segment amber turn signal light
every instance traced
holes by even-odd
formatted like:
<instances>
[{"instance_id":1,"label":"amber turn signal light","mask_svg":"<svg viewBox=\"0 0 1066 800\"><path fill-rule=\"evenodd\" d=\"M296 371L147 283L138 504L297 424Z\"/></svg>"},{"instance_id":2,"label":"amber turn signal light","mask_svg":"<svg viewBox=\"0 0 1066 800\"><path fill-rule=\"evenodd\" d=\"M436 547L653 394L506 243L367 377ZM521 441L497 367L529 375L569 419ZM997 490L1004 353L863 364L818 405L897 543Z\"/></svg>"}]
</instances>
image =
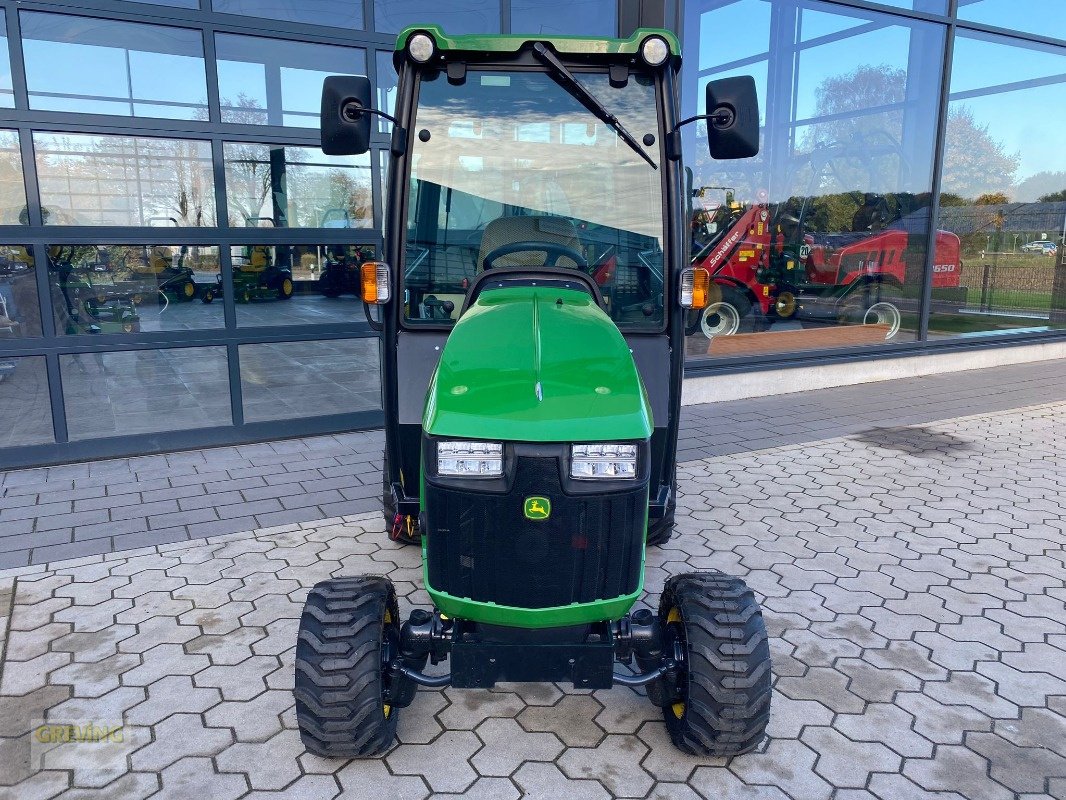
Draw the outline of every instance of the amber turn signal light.
<instances>
[{"instance_id":1,"label":"amber turn signal light","mask_svg":"<svg viewBox=\"0 0 1066 800\"><path fill-rule=\"evenodd\" d=\"M371 304L383 304L389 301L390 295L390 268L385 262L368 261L361 265L361 274L362 296L364 303Z\"/></svg>"},{"instance_id":2,"label":"amber turn signal light","mask_svg":"<svg viewBox=\"0 0 1066 800\"><path fill-rule=\"evenodd\" d=\"M709 271L700 267L684 269L681 274L680 287L680 305L685 308L694 309L704 309L709 303L711 281Z\"/></svg>"}]
</instances>

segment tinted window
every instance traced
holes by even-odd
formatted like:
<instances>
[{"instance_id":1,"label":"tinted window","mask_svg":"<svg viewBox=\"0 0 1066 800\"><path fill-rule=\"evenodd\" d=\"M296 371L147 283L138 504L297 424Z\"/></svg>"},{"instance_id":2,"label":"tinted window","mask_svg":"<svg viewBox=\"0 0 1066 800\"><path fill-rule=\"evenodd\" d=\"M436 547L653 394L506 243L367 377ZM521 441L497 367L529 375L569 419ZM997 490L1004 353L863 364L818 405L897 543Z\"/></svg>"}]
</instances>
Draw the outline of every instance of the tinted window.
<instances>
[{"instance_id":1,"label":"tinted window","mask_svg":"<svg viewBox=\"0 0 1066 800\"><path fill-rule=\"evenodd\" d=\"M0 355L0 447L8 447L52 443L54 439L50 405L48 401L49 385L44 357L30 357L16 358Z\"/></svg>"},{"instance_id":2,"label":"tinted window","mask_svg":"<svg viewBox=\"0 0 1066 800\"><path fill-rule=\"evenodd\" d=\"M211 0L214 11L289 21L354 28L363 28L362 7L361 3L350 0Z\"/></svg>"},{"instance_id":3,"label":"tinted window","mask_svg":"<svg viewBox=\"0 0 1066 800\"><path fill-rule=\"evenodd\" d=\"M397 33L408 25L433 23L439 25L448 34L496 33L501 31L501 16L499 0L459 0L443 3L438 0L405 0L401 3L394 0L375 0L375 20L377 31L387 33Z\"/></svg>"},{"instance_id":4,"label":"tinted window","mask_svg":"<svg viewBox=\"0 0 1066 800\"><path fill-rule=\"evenodd\" d=\"M14 108L12 80L8 44L6 33L6 13L0 8L0 107Z\"/></svg>"},{"instance_id":5,"label":"tinted window","mask_svg":"<svg viewBox=\"0 0 1066 800\"><path fill-rule=\"evenodd\" d=\"M26 209L26 198L22 170L22 163L18 131L0 129L0 225L28 224Z\"/></svg>"},{"instance_id":6,"label":"tinted window","mask_svg":"<svg viewBox=\"0 0 1066 800\"><path fill-rule=\"evenodd\" d=\"M33 139L45 225L146 225L166 227L210 226L215 224L215 205L210 143L203 141L140 137L34 132Z\"/></svg>"},{"instance_id":7,"label":"tinted window","mask_svg":"<svg viewBox=\"0 0 1066 800\"><path fill-rule=\"evenodd\" d=\"M249 143L224 143L229 224L234 227L298 227L369 228L373 226L372 184L369 153L362 156L326 156L317 148L266 145Z\"/></svg>"},{"instance_id":8,"label":"tinted window","mask_svg":"<svg viewBox=\"0 0 1066 800\"><path fill-rule=\"evenodd\" d=\"M230 247L238 323L242 326L261 326L354 323L365 321L361 298L360 268L363 263L374 259L375 248L370 245L330 244L270 245L250 244Z\"/></svg>"},{"instance_id":9,"label":"tinted window","mask_svg":"<svg viewBox=\"0 0 1066 800\"><path fill-rule=\"evenodd\" d=\"M318 128L323 78L332 74L366 74L366 53L361 49L224 34L216 34L216 44L222 121L234 123Z\"/></svg>"},{"instance_id":10,"label":"tinted window","mask_svg":"<svg viewBox=\"0 0 1066 800\"><path fill-rule=\"evenodd\" d=\"M1066 38L1061 26L1062 20L1063 6L1060 0L960 0L958 14L960 20L980 23L1057 38Z\"/></svg>"},{"instance_id":11,"label":"tinted window","mask_svg":"<svg viewBox=\"0 0 1066 800\"><path fill-rule=\"evenodd\" d=\"M695 0L686 4L685 31L698 31L697 41L686 41L686 54L700 65L683 96L683 116L701 112L707 82L741 74L755 77L764 129L760 156L734 163L710 160L702 124L690 130L686 157L699 192L692 221L693 258L711 271L722 297L690 323L689 355L709 356L906 341L915 338L928 244L936 111L944 41L944 26L805 0ZM948 234L938 238L937 253L947 263L958 263L956 240ZM736 334L773 333L762 341ZM744 30L744 35L721 37L722 30ZM941 281L957 288L958 273Z\"/></svg>"},{"instance_id":12,"label":"tinted window","mask_svg":"<svg viewBox=\"0 0 1066 800\"><path fill-rule=\"evenodd\" d=\"M220 327L224 325L222 303L213 301L222 294L218 279L220 269L217 247L191 245L53 245L47 248L49 280L57 333L70 335L103 333L130 334L144 331L185 330Z\"/></svg>"},{"instance_id":13,"label":"tinted window","mask_svg":"<svg viewBox=\"0 0 1066 800\"><path fill-rule=\"evenodd\" d=\"M941 226L961 241L961 285L967 289L964 307L933 306L930 322L931 335L971 335L998 330L1039 329L1066 324L1066 261L1063 256L1063 233L1066 222L1066 153L1061 146L1066 114L1062 101L1066 69L1066 49L1046 46L1022 46L1016 40L960 31L955 43L944 160ZM934 287L953 266L937 260Z\"/></svg>"},{"instance_id":14,"label":"tinted window","mask_svg":"<svg viewBox=\"0 0 1066 800\"><path fill-rule=\"evenodd\" d=\"M31 245L0 244L0 340L41 336L40 315L35 275L33 249Z\"/></svg>"},{"instance_id":15,"label":"tinted window","mask_svg":"<svg viewBox=\"0 0 1066 800\"><path fill-rule=\"evenodd\" d=\"M332 414L349 414L381 408L379 375L378 342L373 338L240 345L240 369L245 419L251 421L279 420L283 424L290 420Z\"/></svg>"},{"instance_id":16,"label":"tinted window","mask_svg":"<svg viewBox=\"0 0 1066 800\"><path fill-rule=\"evenodd\" d=\"M613 37L617 35L617 3L613 0L511 0L511 31L517 33L564 34Z\"/></svg>"},{"instance_id":17,"label":"tinted window","mask_svg":"<svg viewBox=\"0 0 1066 800\"><path fill-rule=\"evenodd\" d=\"M226 352L224 347L185 348L64 355L59 356L68 429L71 440L76 440L164 431L187 430L232 424Z\"/></svg>"},{"instance_id":18,"label":"tinted window","mask_svg":"<svg viewBox=\"0 0 1066 800\"><path fill-rule=\"evenodd\" d=\"M36 109L143 117L159 117L206 120L206 83L201 32L186 29L35 12L22 12L20 16L30 107Z\"/></svg>"}]
</instances>

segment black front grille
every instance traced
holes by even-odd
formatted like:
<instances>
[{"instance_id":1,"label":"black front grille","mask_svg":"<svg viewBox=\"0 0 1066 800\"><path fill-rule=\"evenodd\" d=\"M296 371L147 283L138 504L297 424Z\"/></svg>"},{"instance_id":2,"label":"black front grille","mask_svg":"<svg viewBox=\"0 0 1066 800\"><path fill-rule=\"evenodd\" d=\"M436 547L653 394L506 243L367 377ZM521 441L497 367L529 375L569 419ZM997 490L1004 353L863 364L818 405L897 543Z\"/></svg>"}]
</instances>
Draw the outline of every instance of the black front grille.
<instances>
[{"instance_id":1,"label":"black front grille","mask_svg":"<svg viewBox=\"0 0 1066 800\"><path fill-rule=\"evenodd\" d=\"M617 597L635 591L639 585L647 503L647 483L632 490L601 495L565 495L561 483L560 462L557 458L518 456L512 489L504 495L426 484L427 552L429 583L434 589L461 597L524 608L543 608ZM526 520L523 509L526 497L544 496L551 500L551 514L548 520Z\"/></svg>"}]
</instances>

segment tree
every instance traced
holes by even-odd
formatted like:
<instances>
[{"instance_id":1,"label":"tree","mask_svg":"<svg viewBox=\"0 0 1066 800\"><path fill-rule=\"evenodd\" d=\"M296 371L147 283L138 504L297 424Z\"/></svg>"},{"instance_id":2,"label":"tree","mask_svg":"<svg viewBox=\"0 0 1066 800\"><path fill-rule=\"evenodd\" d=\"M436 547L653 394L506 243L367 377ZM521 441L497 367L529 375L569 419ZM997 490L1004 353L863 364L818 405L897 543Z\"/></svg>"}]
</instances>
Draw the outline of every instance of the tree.
<instances>
[{"instance_id":1,"label":"tree","mask_svg":"<svg viewBox=\"0 0 1066 800\"><path fill-rule=\"evenodd\" d=\"M1020 202L1050 202L1066 200L1066 171L1041 171L1019 182L1015 191L1015 199Z\"/></svg>"},{"instance_id":2,"label":"tree","mask_svg":"<svg viewBox=\"0 0 1066 800\"><path fill-rule=\"evenodd\" d=\"M974 205L1000 205L1009 203L1010 199L1004 192L990 192L978 196L974 201Z\"/></svg>"},{"instance_id":3,"label":"tree","mask_svg":"<svg viewBox=\"0 0 1066 800\"><path fill-rule=\"evenodd\" d=\"M1020 154L1009 154L1002 143L995 141L990 134L988 125L977 121L971 109L964 105L953 105L949 110L947 123L944 168L942 190L963 196L973 198L983 194L1008 192L1013 189L1016 174L1020 161Z\"/></svg>"},{"instance_id":4,"label":"tree","mask_svg":"<svg viewBox=\"0 0 1066 800\"><path fill-rule=\"evenodd\" d=\"M891 167L898 160L885 155L875 160L868 153L899 145L903 137L903 106L908 78L906 70L886 64L874 65L866 64L844 74L827 78L816 88L816 109L819 116L853 113L849 117L813 124L801 143L804 150L844 145L859 150L861 155L876 165L875 174L865 178L871 183L878 178L892 182ZM996 192L1005 193L1012 189L1020 160L1019 154L1008 154L1004 145L993 138L987 124L982 125L968 106L953 104L948 114L942 191L965 199ZM839 188L844 190L869 188L857 185ZM874 108L885 108L873 114L867 111Z\"/></svg>"}]
</instances>

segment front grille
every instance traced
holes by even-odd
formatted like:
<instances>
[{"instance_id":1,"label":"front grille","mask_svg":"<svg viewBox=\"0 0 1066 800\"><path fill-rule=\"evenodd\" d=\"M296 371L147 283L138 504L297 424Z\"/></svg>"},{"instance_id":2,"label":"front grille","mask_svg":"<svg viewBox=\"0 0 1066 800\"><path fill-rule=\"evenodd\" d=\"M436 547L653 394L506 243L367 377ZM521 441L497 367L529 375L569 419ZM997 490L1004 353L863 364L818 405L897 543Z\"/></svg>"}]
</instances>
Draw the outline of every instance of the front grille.
<instances>
[{"instance_id":1,"label":"front grille","mask_svg":"<svg viewBox=\"0 0 1066 800\"><path fill-rule=\"evenodd\" d=\"M480 493L466 489L454 490L427 484L425 502L427 522L427 552L429 583L434 589L461 597L524 608L543 608L617 597L635 591L639 585L648 488L644 482L632 490L606 495L564 495L558 458L519 456L512 490L505 494ZM525 497L542 496L551 499L551 518L541 521L526 520L523 510Z\"/></svg>"}]
</instances>

